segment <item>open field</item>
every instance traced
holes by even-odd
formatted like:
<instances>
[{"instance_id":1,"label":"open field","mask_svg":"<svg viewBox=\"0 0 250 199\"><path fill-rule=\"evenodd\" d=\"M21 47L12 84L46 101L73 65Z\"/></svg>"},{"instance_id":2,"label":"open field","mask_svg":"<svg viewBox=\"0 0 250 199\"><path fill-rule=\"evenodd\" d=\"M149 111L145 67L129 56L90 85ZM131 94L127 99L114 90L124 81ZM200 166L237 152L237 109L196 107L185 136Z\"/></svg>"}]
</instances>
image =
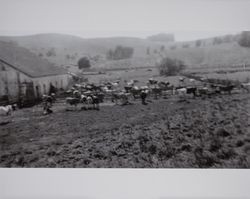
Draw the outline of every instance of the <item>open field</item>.
<instances>
[{"instance_id":1,"label":"open field","mask_svg":"<svg viewBox=\"0 0 250 199\"><path fill-rule=\"evenodd\" d=\"M107 70L105 74L91 75L86 76L90 82L96 83L108 81L120 80L122 86L124 85L124 81L137 80L138 80L137 86L141 86L146 85L147 82L149 78L154 78L155 80L162 81L168 81L172 84L176 86L179 84L179 76L164 77L160 76L159 77L159 72L157 68L155 67L149 67L145 68L141 68L122 70Z\"/></svg>"},{"instance_id":2,"label":"open field","mask_svg":"<svg viewBox=\"0 0 250 199\"><path fill-rule=\"evenodd\" d=\"M226 79L231 80L243 82L249 82L250 80L250 68L248 67L245 68L241 67L222 67L220 68L199 68L187 69L186 72L191 73L195 75L205 77L203 78L207 78Z\"/></svg>"},{"instance_id":3,"label":"open field","mask_svg":"<svg viewBox=\"0 0 250 199\"><path fill-rule=\"evenodd\" d=\"M11 122L0 126L0 167L130 167L199 168L250 168L250 111L249 94L237 93L230 95L221 95L206 99L192 98L181 99L177 96L172 96L167 99L152 100L147 106L143 105L138 101L133 101L133 105L121 106L110 104L103 104L100 111L91 110L87 111L65 111L65 104L59 103L53 107L54 113L50 115L42 115L42 107L38 106L16 111L13 116L3 118Z\"/></svg>"}]
</instances>

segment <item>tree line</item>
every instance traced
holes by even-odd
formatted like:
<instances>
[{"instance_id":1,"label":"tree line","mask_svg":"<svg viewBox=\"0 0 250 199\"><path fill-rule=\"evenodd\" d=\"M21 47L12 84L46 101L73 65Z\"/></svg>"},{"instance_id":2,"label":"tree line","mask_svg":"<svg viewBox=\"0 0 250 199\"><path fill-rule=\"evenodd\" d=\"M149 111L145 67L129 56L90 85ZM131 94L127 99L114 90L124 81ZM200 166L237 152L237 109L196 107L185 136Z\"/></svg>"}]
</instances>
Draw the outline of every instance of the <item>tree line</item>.
<instances>
[{"instance_id":1,"label":"tree line","mask_svg":"<svg viewBox=\"0 0 250 199\"><path fill-rule=\"evenodd\" d=\"M118 60L131 58L133 56L134 50L132 47L128 47L119 45L114 49L109 49L106 55L106 58L109 60Z\"/></svg>"}]
</instances>

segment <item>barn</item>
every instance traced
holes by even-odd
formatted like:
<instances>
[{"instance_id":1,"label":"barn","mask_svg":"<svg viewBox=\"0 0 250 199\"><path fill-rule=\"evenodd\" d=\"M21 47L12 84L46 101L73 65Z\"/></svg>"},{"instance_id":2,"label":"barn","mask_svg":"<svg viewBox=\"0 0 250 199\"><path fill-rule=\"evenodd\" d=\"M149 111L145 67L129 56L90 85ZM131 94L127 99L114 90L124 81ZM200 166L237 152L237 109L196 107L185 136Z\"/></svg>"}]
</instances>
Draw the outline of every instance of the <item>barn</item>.
<instances>
[{"instance_id":1,"label":"barn","mask_svg":"<svg viewBox=\"0 0 250 199\"><path fill-rule=\"evenodd\" d=\"M48 94L52 84L52 86L58 89L67 89L69 82L70 77L67 73L67 70L57 67L45 59L43 59L26 49L17 45L17 44L10 42L4 42L0 41L0 103L9 103L21 101L35 101L36 99L40 99L43 94Z\"/></svg>"}]
</instances>

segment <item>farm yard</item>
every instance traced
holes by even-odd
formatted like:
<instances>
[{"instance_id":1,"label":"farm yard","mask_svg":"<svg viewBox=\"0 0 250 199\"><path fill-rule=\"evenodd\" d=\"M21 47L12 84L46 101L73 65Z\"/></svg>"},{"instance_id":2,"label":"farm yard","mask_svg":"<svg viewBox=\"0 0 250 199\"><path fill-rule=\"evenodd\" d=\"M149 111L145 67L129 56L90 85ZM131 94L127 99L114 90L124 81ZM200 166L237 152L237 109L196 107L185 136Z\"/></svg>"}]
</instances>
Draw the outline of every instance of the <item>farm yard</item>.
<instances>
[{"instance_id":1,"label":"farm yard","mask_svg":"<svg viewBox=\"0 0 250 199\"><path fill-rule=\"evenodd\" d=\"M60 34L44 34L19 37L0 37L0 70L1 74L0 83L0 167L56 167L93 168L97 167L112 168L250 168L250 73L249 44L250 32L244 31L238 34L219 36L189 41L175 41L173 34L161 34L146 38L118 37L85 39L77 36Z\"/></svg>"},{"instance_id":2,"label":"farm yard","mask_svg":"<svg viewBox=\"0 0 250 199\"><path fill-rule=\"evenodd\" d=\"M205 98L201 97L170 95L156 99L152 97L147 99L147 105L143 105L139 99L131 100L129 105L120 106L108 101L100 104L100 110L82 110L78 107L70 111L66 111L65 101L59 100L52 106L53 114L43 115L42 105L17 110L10 116L5 116L0 126L0 167L98 167L149 168L250 168L250 112L249 93L241 90L236 90L230 94L221 94ZM121 82L131 79L138 79L138 86L144 85L150 76L160 81L165 79L173 85L178 86L180 76L176 76L164 78L158 76L158 71L154 68L150 70L141 68L136 70L110 71L105 74L87 76L90 82L101 80L114 80L120 78Z\"/></svg>"}]
</instances>

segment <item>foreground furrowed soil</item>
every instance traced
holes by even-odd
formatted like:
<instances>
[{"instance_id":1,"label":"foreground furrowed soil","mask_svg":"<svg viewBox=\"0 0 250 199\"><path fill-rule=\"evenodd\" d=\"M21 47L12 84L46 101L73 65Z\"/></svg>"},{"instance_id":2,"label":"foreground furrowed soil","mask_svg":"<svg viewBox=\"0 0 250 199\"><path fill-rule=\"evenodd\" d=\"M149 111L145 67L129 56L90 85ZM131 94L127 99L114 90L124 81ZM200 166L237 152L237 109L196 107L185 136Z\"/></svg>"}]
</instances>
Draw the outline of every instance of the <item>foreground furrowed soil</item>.
<instances>
[{"instance_id":1,"label":"foreground furrowed soil","mask_svg":"<svg viewBox=\"0 0 250 199\"><path fill-rule=\"evenodd\" d=\"M176 96L165 99L154 100L147 105L143 105L137 100L133 104L124 106L115 105L109 106L101 106L101 111L91 110L86 111L78 109L66 112L64 104L57 104L53 107L54 113L50 115L42 115L42 108L38 106L15 111L13 116L3 118L0 127L0 167L111 167L142 168L147 167L176 168L250 168L250 111L249 94L220 95L205 99L188 97L184 99Z\"/></svg>"}]
</instances>

